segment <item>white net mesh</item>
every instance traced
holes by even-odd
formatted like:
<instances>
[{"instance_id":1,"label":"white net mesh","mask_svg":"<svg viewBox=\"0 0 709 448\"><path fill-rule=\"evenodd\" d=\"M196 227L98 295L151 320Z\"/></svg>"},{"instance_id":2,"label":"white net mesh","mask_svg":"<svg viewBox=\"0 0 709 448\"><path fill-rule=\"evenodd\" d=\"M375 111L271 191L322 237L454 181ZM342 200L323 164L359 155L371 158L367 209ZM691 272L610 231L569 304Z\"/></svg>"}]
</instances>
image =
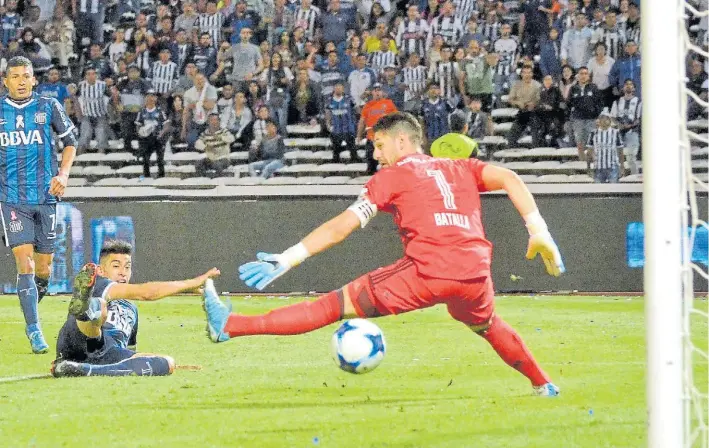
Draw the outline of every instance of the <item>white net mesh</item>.
<instances>
[{"instance_id":1,"label":"white net mesh","mask_svg":"<svg viewBox=\"0 0 709 448\"><path fill-rule=\"evenodd\" d=\"M709 190L707 159L709 151L709 141L707 137L707 112L709 108L706 96L706 81L702 82L701 72L697 73L699 66L706 72L709 55L707 51L707 21L709 17L708 0L683 0L685 25L680 41L687 58L685 66L681 67L685 81L682 94L681 113L686 125L682 131L680 149L682 156L682 197L686 200L682 215L683 228L690 228L683 240L684 265L683 274L683 315L684 363L685 439L687 447L709 448L709 345L707 297L695 297L695 278L700 280L701 290L706 290L709 277L706 255L709 250L707 235L709 228L707 194Z\"/></svg>"}]
</instances>

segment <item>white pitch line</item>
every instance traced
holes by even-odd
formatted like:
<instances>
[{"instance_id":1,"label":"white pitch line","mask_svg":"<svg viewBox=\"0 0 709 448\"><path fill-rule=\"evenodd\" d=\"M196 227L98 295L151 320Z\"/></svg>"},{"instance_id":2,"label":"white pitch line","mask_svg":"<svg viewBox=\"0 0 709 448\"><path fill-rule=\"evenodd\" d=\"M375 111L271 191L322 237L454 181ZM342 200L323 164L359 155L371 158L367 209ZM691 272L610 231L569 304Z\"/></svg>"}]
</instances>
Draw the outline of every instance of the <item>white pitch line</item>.
<instances>
[{"instance_id":1,"label":"white pitch line","mask_svg":"<svg viewBox=\"0 0 709 448\"><path fill-rule=\"evenodd\" d=\"M49 372L45 374L39 374L23 375L7 377L0 377L0 383L8 383L36 379L52 378L52 376Z\"/></svg>"}]
</instances>

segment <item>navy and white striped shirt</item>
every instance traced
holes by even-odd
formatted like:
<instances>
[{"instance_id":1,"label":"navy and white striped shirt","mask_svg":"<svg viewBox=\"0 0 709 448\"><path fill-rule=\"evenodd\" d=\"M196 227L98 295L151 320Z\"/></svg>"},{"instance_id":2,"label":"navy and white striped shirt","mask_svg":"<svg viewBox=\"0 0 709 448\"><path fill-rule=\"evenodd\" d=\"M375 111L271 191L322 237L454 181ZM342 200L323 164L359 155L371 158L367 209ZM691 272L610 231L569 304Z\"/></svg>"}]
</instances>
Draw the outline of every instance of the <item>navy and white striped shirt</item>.
<instances>
[{"instance_id":1,"label":"navy and white striped shirt","mask_svg":"<svg viewBox=\"0 0 709 448\"><path fill-rule=\"evenodd\" d=\"M102 0L80 0L79 7L79 12L83 13L87 13L96 14L98 13L101 6Z\"/></svg>"},{"instance_id":2,"label":"navy and white striped shirt","mask_svg":"<svg viewBox=\"0 0 709 448\"><path fill-rule=\"evenodd\" d=\"M90 84L86 81L79 82L79 102L82 115L91 118L105 117L107 114L107 108L106 103L107 95L106 82L98 80L94 84Z\"/></svg>"},{"instance_id":3,"label":"navy and white striped shirt","mask_svg":"<svg viewBox=\"0 0 709 448\"><path fill-rule=\"evenodd\" d=\"M449 132L449 128L448 115L451 109L451 107L449 103L441 98L438 98L434 103L429 99L423 102L422 109L422 115L424 119L426 136L430 144L436 139Z\"/></svg>"},{"instance_id":4,"label":"navy and white striped shirt","mask_svg":"<svg viewBox=\"0 0 709 448\"><path fill-rule=\"evenodd\" d=\"M57 202L57 198L48 193L51 180L58 172L58 163L54 146L52 132L59 138L65 138L73 132L74 126L57 100L34 93L31 99L19 105L6 96L0 97L0 202L15 204L53 204Z\"/></svg>"},{"instance_id":5,"label":"navy and white striped shirt","mask_svg":"<svg viewBox=\"0 0 709 448\"><path fill-rule=\"evenodd\" d=\"M500 37L502 24L501 22L483 22L481 27L478 28L479 32L484 36L486 40L490 42L494 42Z\"/></svg>"},{"instance_id":6,"label":"navy and white striped shirt","mask_svg":"<svg viewBox=\"0 0 709 448\"><path fill-rule=\"evenodd\" d=\"M2 28L2 43L4 47L7 47L9 41L18 39L18 33L22 27L22 18L19 14L13 13L8 12L0 18L0 25Z\"/></svg>"},{"instance_id":7,"label":"navy and white striped shirt","mask_svg":"<svg viewBox=\"0 0 709 448\"><path fill-rule=\"evenodd\" d=\"M452 46L456 45L462 36L464 31L460 19L454 16L448 17L442 15L435 18L431 23L427 43L427 47L430 47L434 36L439 33L442 36L445 43Z\"/></svg>"},{"instance_id":8,"label":"navy and white striped shirt","mask_svg":"<svg viewBox=\"0 0 709 448\"><path fill-rule=\"evenodd\" d=\"M145 125L154 125L155 127L151 135L157 137L169 120L160 107L156 107L149 111L146 107L143 107L138 114L135 121L136 129Z\"/></svg>"},{"instance_id":9,"label":"navy and white striped shirt","mask_svg":"<svg viewBox=\"0 0 709 448\"><path fill-rule=\"evenodd\" d=\"M369 65L375 73L379 73L383 72L384 68L391 66L397 67L397 58L395 53L390 50L385 52L381 51L378 51L370 54L369 61Z\"/></svg>"},{"instance_id":10,"label":"navy and white striped shirt","mask_svg":"<svg viewBox=\"0 0 709 448\"><path fill-rule=\"evenodd\" d=\"M452 0L456 8L455 12L455 16L460 19L461 23L465 24L472 15L476 10L476 0Z\"/></svg>"},{"instance_id":11,"label":"navy and white striped shirt","mask_svg":"<svg viewBox=\"0 0 709 448\"><path fill-rule=\"evenodd\" d=\"M353 135L355 132L355 119L352 99L346 95L339 98L330 97L326 105L326 109L331 113L332 134L339 135Z\"/></svg>"},{"instance_id":12,"label":"navy and white striped shirt","mask_svg":"<svg viewBox=\"0 0 709 448\"><path fill-rule=\"evenodd\" d=\"M153 64L151 72L151 83L156 92L160 94L169 93L176 85L179 75L177 64L171 61L166 64L158 61Z\"/></svg>"},{"instance_id":13,"label":"navy and white striped shirt","mask_svg":"<svg viewBox=\"0 0 709 448\"><path fill-rule=\"evenodd\" d=\"M618 129L610 127L606 129L597 128L589 136L587 146L593 148L594 156L595 169L611 169L620 167L620 163L618 151L624 146L622 138Z\"/></svg>"},{"instance_id":14,"label":"navy and white striped shirt","mask_svg":"<svg viewBox=\"0 0 709 448\"><path fill-rule=\"evenodd\" d=\"M304 30L307 38L312 38L314 37L317 20L321 13L319 8L312 6L306 10L301 7L297 8L295 15L295 22L294 27L302 27Z\"/></svg>"}]
</instances>

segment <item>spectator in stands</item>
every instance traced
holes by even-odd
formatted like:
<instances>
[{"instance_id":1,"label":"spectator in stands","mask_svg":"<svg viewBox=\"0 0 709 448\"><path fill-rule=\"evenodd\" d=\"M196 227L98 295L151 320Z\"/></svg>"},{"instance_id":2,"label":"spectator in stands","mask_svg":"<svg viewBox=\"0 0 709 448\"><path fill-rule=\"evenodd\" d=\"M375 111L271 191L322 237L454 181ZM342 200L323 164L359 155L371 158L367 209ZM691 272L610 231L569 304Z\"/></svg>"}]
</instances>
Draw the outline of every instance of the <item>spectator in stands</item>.
<instances>
[{"instance_id":1,"label":"spectator in stands","mask_svg":"<svg viewBox=\"0 0 709 448\"><path fill-rule=\"evenodd\" d=\"M540 101L541 85L533 79L532 67L526 66L521 69L521 80L516 82L512 87L509 96L508 103L512 106L519 109L509 135L508 141L510 145L516 145L519 138L529 124L533 130L539 127L537 122L538 114L535 112Z\"/></svg>"},{"instance_id":2,"label":"spectator in stands","mask_svg":"<svg viewBox=\"0 0 709 448\"><path fill-rule=\"evenodd\" d=\"M463 26L459 18L454 15L455 7L452 1L446 0L442 5L440 9L440 14L431 21L429 33L427 41L427 47L430 47L434 36L438 34L442 36L444 43L449 46L456 46L464 33Z\"/></svg>"},{"instance_id":3,"label":"spectator in stands","mask_svg":"<svg viewBox=\"0 0 709 448\"><path fill-rule=\"evenodd\" d=\"M641 98L641 58L637 51L637 42L630 40L625 45L626 56L614 62L609 75L609 82L613 89L614 95L619 96L626 79L632 79L636 87L636 95Z\"/></svg>"},{"instance_id":4,"label":"spectator in stands","mask_svg":"<svg viewBox=\"0 0 709 448\"><path fill-rule=\"evenodd\" d=\"M396 112L397 108L392 101L384 96L381 84L377 83L372 86L372 99L363 107L358 125L356 137L357 142L361 141L365 130L367 131L366 153L367 167L367 174L372 175L377 171L377 162L374 158L373 133L372 128L381 117L389 113Z\"/></svg>"},{"instance_id":5,"label":"spectator in stands","mask_svg":"<svg viewBox=\"0 0 709 448\"><path fill-rule=\"evenodd\" d=\"M325 116L326 129L330 135L331 143L333 150L333 163L339 163L341 150L347 150L350 154L350 162L362 162L357 153L357 148L355 140L356 127L355 122L356 119L353 99L345 94L345 84L339 81L334 88L333 95L326 101Z\"/></svg>"},{"instance_id":6,"label":"spectator in stands","mask_svg":"<svg viewBox=\"0 0 709 448\"><path fill-rule=\"evenodd\" d=\"M519 50L517 42L511 35L511 25L504 23L501 27L501 36L493 43L493 50L499 57L494 76L495 95L499 98L504 94L508 93L511 85L516 81L517 77L516 68L519 61Z\"/></svg>"},{"instance_id":7,"label":"spectator in stands","mask_svg":"<svg viewBox=\"0 0 709 448\"><path fill-rule=\"evenodd\" d=\"M240 143L243 148L247 148L252 138L253 118L253 114L251 110L248 106L244 92L236 92L232 106L220 113L221 121L221 127L227 129L235 135L236 142Z\"/></svg>"},{"instance_id":8,"label":"spectator in stands","mask_svg":"<svg viewBox=\"0 0 709 448\"><path fill-rule=\"evenodd\" d=\"M360 108L364 105L366 101L364 97L365 92L377 81L377 75L366 65L367 57L363 54L359 54L356 59L356 69L351 72L348 78L348 82L350 90L350 95L358 108Z\"/></svg>"},{"instance_id":9,"label":"spectator in stands","mask_svg":"<svg viewBox=\"0 0 709 448\"><path fill-rule=\"evenodd\" d=\"M707 73L701 60L694 58L690 59L689 74L689 78L687 84L687 88L704 101L707 102L708 77ZM706 117L707 109L696 101L693 97L688 97L688 119L691 120L697 119L702 117Z\"/></svg>"},{"instance_id":10,"label":"spectator in stands","mask_svg":"<svg viewBox=\"0 0 709 448\"><path fill-rule=\"evenodd\" d=\"M550 135L550 141L553 145L557 145L557 140L561 137L563 130L563 113L561 106L563 99L562 94L551 75L546 75L543 79L540 95L540 99L535 112L536 116L536 124L533 130L533 144L536 146L547 146L546 135Z\"/></svg>"},{"instance_id":11,"label":"spectator in stands","mask_svg":"<svg viewBox=\"0 0 709 448\"><path fill-rule=\"evenodd\" d=\"M22 18L17 12L17 0L7 0L5 7L5 11L0 18L0 23L2 31L2 45L5 49L9 47L10 42L20 39L20 34L22 31Z\"/></svg>"},{"instance_id":12,"label":"spectator in stands","mask_svg":"<svg viewBox=\"0 0 709 448\"><path fill-rule=\"evenodd\" d=\"M247 102L252 111L256 113L261 106L266 105L266 101L265 94L261 88L257 80L253 80L248 83L248 87L246 93L247 98Z\"/></svg>"},{"instance_id":13,"label":"spectator in stands","mask_svg":"<svg viewBox=\"0 0 709 448\"><path fill-rule=\"evenodd\" d=\"M467 20L465 32L461 38L459 44L459 46L465 49L468 48L470 42L473 40L477 41L480 46L485 42L485 38L478 30L478 23L476 17L472 16Z\"/></svg>"},{"instance_id":14,"label":"spectator in stands","mask_svg":"<svg viewBox=\"0 0 709 448\"><path fill-rule=\"evenodd\" d=\"M74 41L75 29L74 24L70 18L66 15L63 7L58 7L54 9L52 20L46 23L44 33L44 39L48 44L54 58L56 58L61 69L67 72L70 58L76 58L74 51ZM65 74L70 75L68 72Z\"/></svg>"},{"instance_id":15,"label":"spectator in stands","mask_svg":"<svg viewBox=\"0 0 709 448\"><path fill-rule=\"evenodd\" d=\"M586 160L586 155L585 146L588 140L588 136L595 130L596 120L601 110L602 98L595 84L591 83L588 68L582 67L578 70L577 79L577 83L571 87L568 101L568 105L570 113L570 121L580 160ZM590 160L587 161L590 168Z\"/></svg>"},{"instance_id":16,"label":"spectator in stands","mask_svg":"<svg viewBox=\"0 0 709 448\"><path fill-rule=\"evenodd\" d=\"M403 58L407 58L410 54L415 53L422 57L426 55L426 41L428 37L429 28L428 24L419 14L419 6L415 4L409 4L407 8L407 16L396 29L396 34L395 43Z\"/></svg>"},{"instance_id":17,"label":"spectator in stands","mask_svg":"<svg viewBox=\"0 0 709 448\"><path fill-rule=\"evenodd\" d=\"M253 132L253 139L251 143L251 150L254 151L260 144L267 132L267 123L270 119L270 111L268 106L262 105L257 109L256 116L256 120L254 121L252 130Z\"/></svg>"},{"instance_id":18,"label":"spectator in stands","mask_svg":"<svg viewBox=\"0 0 709 448\"><path fill-rule=\"evenodd\" d=\"M493 82L494 70L499 60L498 56L494 53L483 54L477 41L471 41L468 48L468 57L465 63L464 70L460 79L460 90L469 97L475 96L481 99L484 112L490 112L492 105L492 95L494 91Z\"/></svg>"},{"instance_id":19,"label":"spectator in stands","mask_svg":"<svg viewBox=\"0 0 709 448\"><path fill-rule=\"evenodd\" d=\"M519 18L519 34L523 44L525 54L530 55L538 54L539 44L546 38L550 26L551 0L526 0L520 5L522 12Z\"/></svg>"},{"instance_id":20,"label":"spectator in stands","mask_svg":"<svg viewBox=\"0 0 709 448\"><path fill-rule=\"evenodd\" d=\"M585 65L590 57L590 53L592 33L591 29L586 26L587 22L587 18L585 14L579 12L576 17L575 27L565 32L563 36L561 48L561 61L562 65L571 65L575 70Z\"/></svg>"},{"instance_id":21,"label":"spectator in stands","mask_svg":"<svg viewBox=\"0 0 709 448\"><path fill-rule=\"evenodd\" d=\"M209 32L201 32L198 45L194 48L194 52L192 57L197 69L207 77L209 77L217 70L217 52L213 46L211 36Z\"/></svg>"},{"instance_id":22,"label":"spectator in stands","mask_svg":"<svg viewBox=\"0 0 709 448\"><path fill-rule=\"evenodd\" d=\"M108 146L107 131L107 97L111 95L105 82L98 79L96 69L89 65L85 70L84 80L79 83L78 90L78 102L80 106L80 134L77 151L79 153L83 153L89 148L89 144L94 136L97 141L98 152L105 153Z\"/></svg>"},{"instance_id":23,"label":"spectator in stands","mask_svg":"<svg viewBox=\"0 0 709 448\"><path fill-rule=\"evenodd\" d=\"M159 60L153 63L151 71L151 87L159 95L161 103L164 105L177 85L179 74L177 64L171 60L171 54L169 48L161 48L159 55Z\"/></svg>"},{"instance_id":24,"label":"spectator in stands","mask_svg":"<svg viewBox=\"0 0 709 448\"><path fill-rule=\"evenodd\" d=\"M602 96L602 103L603 107L610 107L615 99L613 88L610 84L609 79L609 75L615 61L612 57L606 55L606 44L603 42L597 42L595 49L595 57L591 58L588 64L589 72L592 76L592 81L598 88Z\"/></svg>"},{"instance_id":25,"label":"spectator in stands","mask_svg":"<svg viewBox=\"0 0 709 448\"><path fill-rule=\"evenodd\" d=\"M611 118L609 112L605 111L600 115L598 126L589 134L587 145L589 149L589 160L593 160L593 175L595 183L617 183L624 172L624 165L623 142L619 130L611 127Z\"/></svg>"},{"instance_id":26,"label":"spectator in stands","mask_svg":"<svg viewBox=\"0 0 709 448\"><path fill-rule=\"evenodd\" d=\"M208 116L213 113L217 113L216 104L218 97L216 89L208 83L204 74L198 72L195 76L194 81L195 85L184 93L184 111L181 140L186 141L189 147L193 148L198 137L206 129L207 125Z\"/></svg>"},{"instance_id":27,"label":"spectator in stands","mask_svg":"<svg viewBox=\"0 0 709 448\"><path fill-rule=\"evenodd\" d=\"M416 53L410 53L407 65L403 68L401 76L405 90L404 93L404 105L403 110L418 115L421 109L422 97L425 92L427 84L427 68L420 64L420 56Z\"/></svg>"},{"instance_id":28,"label":"spectator in stands","mask_svg":"<svg viewBox=\"0 0 709 448\"><path fill-rule=\"evenodd\" d=\"M568 100L570 93L571 87L577 83L576 77L576 73L573 67L566 65L562 67L562 73L559 87L560 87L564 101Z\"/></svg>"},{"instance_id":29,"label":"spectator in stands","mask_svg":"<svg viewBox=\"0 0 709 448\"><path fill-rule=\"evenodd\" d=\"M147 91L151 89L150 83L140 77L140 70L134 66L128 67L128 79L117 85L117 89L120 95L120 106L118 109L121 113L121 133L126 146L131 145L136 138L136 131L135 124L138 112L142 109Z\"/></svg>"},{"instance_id":30,"label":"spectator in stands","mask_svg":"<svg viewBox=\"0 0 709 448\"><path fill-rule=\"evenodd\" d=\"M301 0L300 6L296 8L295 13L294 35L293 44L298 45L300 44L301 40L300 36L295 37L299 28L302 30L302 37L306 39L314 38L315 34L315 28L321 14L320 8L312 5L312 0Z\"/></svg>"},{"instance_id":31,"label":"spectator in stands","mask_svg":"<svg viewBox=\"0 0 709 448\"><path fill-rule=\"evenodd\" d=\"M288 114L290 103L290 90L294 77L291 71L288 67L283 66L282 57L278 52L271 55L269 67L261 74L261 82L266 88L267 102L279 126L279 133L283 136L287 135Z\"/></svg>"},{"instance_id":32,"label":"spectator in stands","mask_svg":"<svg viewBox=\"0 0 709 448\"><path fill-rule=\"evenodd\" d=\"M235 139L230 131L220 127L220 118L218 114L214 113L210 113L208 119L208 125L204 131L200 134L194 145L196 150L205 153L205 157L196 163L195 168L197 175L202 177L206 177L210 175L210 171L214 171L214 177L221 176L230 164L229 156L231 144Z\"/></svg>"},{"instance_id":33,"label":"spectator in stands","mask_svg":"<svg viewBox=\"0 0 709 448\"><path fill-rule=\"evenodd\" d=\"M332 51L328 54L327 61L327 65L321 72L322 75L320 83L320 93L324 99L331 95L334 89L335 84L339 82L344 82L344 77L339 69L338 61L338 56L336 51Z\"/></svg>"},{"instance_id":34,"label":"spectator in stands","mask_svg":"<svg viewBox=\"0 0 709 448\"><path fill-rule=\"evenodd\" d=\"M491 116L487 113L482 111L482 101L477 97L472 97L467 105L466 111L466 120L468 128L467 136L477 141L479 145L479 149L478 153L480 157L487 157L487 148L482 142L486 136L492 136L494 133L494 124Z\"/></svg>"},{"instance_id":35,"label":"spectator in stands","mask_svg":"<svg viewBox=\"0 0 709 448\"><path fill-rule=\"evenodd\" d=\"M164 156L166 143L166 137L170 130L170 125L168 117L165 113L158 105L158 93L151 89L146 93L145 104L138 113L134 124L137 130L140 151L139 152L143 160L143 176L147 178L150 177L150 159L153 152L155 152L158 170L157 178L165 176Z\"/></svg>"},{"instance_id":36,"label":"spectator in stands","mask_svg":"<svg viewBox=\"0 0 709 448\"><path fill-rule=\"evenodd\" d=\"M574 28L577 15L578 7L578 0L569 0L566 7L553 23L553 28L558 30L559 34L563 35L566 31Z\"/></svg>"},{"instance_id":37,"label":"spectator in stands","mask_svg":"<svg viewBox=\"0 0 709 448\"><path fill-rule=\"evenodd\" d=\"M260 176L266 179L270 178L276 171L285 166L284 160L285 148L283 137L277 134L277 125L274 121L269 119L266 123L266 134L259 144L258 149L258 160L250 163L248 167L249 173L252 177Z\"/></svg>"},{"instance_id":38,"label":"spectator in stands","mask_svg":"<svg viewBox=\"0 0 709 448\"><path fill-rule=\"evenodd\" d=\"M432 82L428 85L427 92L427 98L423 102L421 110L421 115L423 119L423 126L427 140L425 148L429 148L433 141L446 134L450 131L448 119L449 114L454 109L449 102L441 98L441 92L440 87L436 82Z\"/></svg>"},{"instance_id":39,"label":"spectator in stands","mask_svg":"<svg viewBox=\"0 0 709 448\"><path fill-rule=\"evenodd\" d=\"M625 43L627 39L625 33L617 24L617 17L615 11L610 11L605 14L604 24L594 31L591 41L591 44L604 43L606 47L607 53L613 60L617 60L622 54Z\"/></svg>"},{"instance_id":40,"label":"spectator in stands","mask_svg":"<svg viewBox=\"0 0 709 448\"><path fill-rule=\"evenodd\" d=\"M179 78L174 90L174 94L175 93L182 95L188 90L194 86L194 78L198 72L196 66L193 62L188 62L185 67L183 75Z\"/></svg>"},{"instance_id":41,"label":"spectator in stands","mask_svg":"<svg viewBox=\"0 0 709 448\"><path fill-rule=\"evenodd\" d=\"M67 87L64 83L60 81L61 75L58 68L51 68L47 74L47 81L40 84L36 89L37 93L43 96L48 96L56 99L63 105L65 104L65 100L68 98L69 94Z\"/></svg>"},{"instance_id":42,"label":"spectator in stands","mask_svg":"<svg viewBox=\"0 0 709 448\"><path fill-rule=\"evenodd\" d=\"M638 0L630 2L628 12L628 17L625 23L624 31L626 35L627 40L636 42L636 43L640 41L641 29L640 24L641 24L639 7L636 1L640 1Z\"/></svg>"},{"instance_id":43,"label":"spectator in stands","mask_svg":"<svg viewBox=\"0 0 709 448\"><path fill-rule=\"evenodd\" d=\"M89 59L85 65L94 67L100 80L105 80L113 75L113 70L112 63L105 57L104 57L101 45L97 44L92 44L89 49Z\"/></svg>"},{"instance_id":44,"label":"spectator in stands","mask_svg":"<svg viewBox=\"0 0 709 448\"><path fill-rule=\"evenodd\" d=\"M72 0L71 4L72 8L72 13L77 25L77 37L79 41L87 39L91 42L101 44L103 43L103 26L105 14L105 2L101 0L88 0L82 1Z\"/></svg>"},{"instance_id":45,"label":"spectator in stands","mask_svg":"<svg viewBox=\"0 0 709 448\"><path fill-rule=\"evenodd\" d=\"M217 10L217 0L207 0L204 14L201 14L197 21L197 25L199 28L201 34L207 33L209 37L209 42L212 48L216 50L220 46L222 39L222 30L225 20L225 18L223 14Z\"/></svg>"},{"instance_id":46,"label":"spectator in stands","mask_svg":"<svg viewBox=\"0 0 709 448\"><path fill-rule=\"evenodd\" d=\"M234 67L231 81L234 83L237 90L244 90L245 84L256 78L264 70L264 65L261 53L259 47L251 43L250 40L253 33L251 28L243 27L240 31L241 39L239 43L233 45L233 63Z\"/></svg>"},{"instance_id":47,"label":"spectator in stands","mask_svg":"<svg viewBox=\"0 0 709 448\"><path fill-rule=\"evenodd\" d=\"M398 76L397 66L393 64L384 68L381 82L384 93L386 97L392 100L398 110L402 110L404 107L404 102L406 86ZM458 100L457 90L454 90L455 94L454 97L456 101Z\"/></svg>"},{"instance_id":48,"label":"spectator in stands","mask_svg":"<svg viewBox=\"0 0 709 448\"><path fill-rule=\"evenodd\" d=\"M310 123L312 124L320 112L319 106L321 101L320 98L320 92L317 84L311 80L307 69L301 67L297 72L296 82L291 91L291 109L289 122Z\"/></svg>"},{"instance_id":49,"label":"spectator in stands","mask_svg":"<svg viewBox=\"0 0 709 448\"><path fill-rule=\"evenodd\" d=\"M183 98L181 95L175 94L172 98L172 104L168 116L170 123L170 140L172 152L176 152L176 143L185 143L181 136L183 125L183 121L184 109Z\"/></svg>"},{"instance_id":50,"label":"spectator in stands","mask_svg":"<svg viewBox=\"0 0 709 448\"><path fill-rule=\"evenodd\" d=\"M635 94L635 89L634 82L629 79L625 81L624 90L624 95L613 103L610 115L615 121L618 128L625 143L624 152L625 158L628 162L631 174L639 174L638 157L640 146L640 129L642 109L642 102Z\"/></svg>"},{"instance_id":51,"label":"spectator in stands","mask_svg":"<svg viewBox=\"0 0 709 448\"><path fill-rule=\"evenodd\" d=\"M338 44L345 41L347 37L347 31L350 29L355 29L356 25L354 20L354 16L341 12L341 0L330 0L328 11L320 16L320 26L323 42L332 41Z\"/></svg>"},{"instance_id":52,"label":"spectator in stands","mask_svg":"<svg viewBox=\"0 0 709 448\"><path fill-rule=\"evenodd\" d=\"M554 79L558 80L561 76L562 69L561 58L561 43L559 40L559 31L555 28L551 28L549 32L549 38L541 44L540 57L540 69L543 76L551 75Z\"/></svg>"}]
</instances>

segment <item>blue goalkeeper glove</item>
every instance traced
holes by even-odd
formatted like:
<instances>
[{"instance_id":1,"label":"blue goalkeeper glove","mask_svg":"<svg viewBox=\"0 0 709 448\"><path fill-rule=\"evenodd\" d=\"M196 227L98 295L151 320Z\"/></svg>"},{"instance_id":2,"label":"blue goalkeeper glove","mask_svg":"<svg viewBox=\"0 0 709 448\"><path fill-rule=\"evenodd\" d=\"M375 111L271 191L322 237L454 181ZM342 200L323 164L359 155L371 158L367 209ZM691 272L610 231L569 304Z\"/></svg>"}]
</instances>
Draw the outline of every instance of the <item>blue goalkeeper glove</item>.
<instances>
[{"instance_id":1,"label":"blue goalkeeper glove","mask_svg":"<svg viewBox=\"0 0 709 448\"><path fill-rule=\"evenodd\" d=\"M258 261L246 263L239 267L239 277L247 286L262 290L268 285L291 269L304 261L310 254L301 242L280 254L271 254L263 252L258 252L257 257Z\"/></svg>"},{"instance_id":2,"label":"blue goalkeeper glove","mask_svg":"<svg viewBox=\"0 0 709 448\"><path fill-rule=\"evenodd\" d=\"M287 272L292 267L278 259L280 254L272 254L260 252L257 255L258 261L246 263L239 267L239 277L247 286L262 290L269 284Z\"/></svg>"},{"instance_id":3,"label":"blue goalkeeper glove","mask_svg":"<svg viewBox=\"0 0 709 448\"><path fill-rule=\"evenodd\" d=\"M527 259L534 260L539 253L545 265L548 274L557 277L565 272L565 267L559 250L547 228L546 224L541 216L537 211L525 217L527 228L530 236L526 256Z\"/></svg>"}]
</instances>

